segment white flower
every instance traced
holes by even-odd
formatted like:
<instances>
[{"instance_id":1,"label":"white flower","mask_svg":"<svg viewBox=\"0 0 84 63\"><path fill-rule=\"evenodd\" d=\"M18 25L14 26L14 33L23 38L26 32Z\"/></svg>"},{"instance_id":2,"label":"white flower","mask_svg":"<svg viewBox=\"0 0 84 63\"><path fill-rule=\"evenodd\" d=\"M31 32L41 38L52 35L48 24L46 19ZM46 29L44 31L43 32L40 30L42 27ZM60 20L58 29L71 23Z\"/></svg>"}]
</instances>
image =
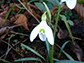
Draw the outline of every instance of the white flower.
<instances>
[{"instance_id":1,"label":"white flower","mask_svg":"<svg viewBox=\"0 0 84 63\"><path fill-rule=\"evenodd\" d=\"M39 33L39 37L42 41L46 41L46 37L47 38L49 43L52 45L54 44L53 32L52 32L51 28L47 25L46 21L41 21L41 23L35 27L32 31L30 35L30 41L32 42L37 36Z\"/></svg>"},{"instance_id":2,"label":"white flower","mask_svg":"<svg viewBox=\"0 0 84 63\"><path fill-rule=\"evenodd\" d=\"M61 0L61 3L66 1L66 5L71 9L72 9L76 6L77 0Z\"/></svg>"}]
</instances>

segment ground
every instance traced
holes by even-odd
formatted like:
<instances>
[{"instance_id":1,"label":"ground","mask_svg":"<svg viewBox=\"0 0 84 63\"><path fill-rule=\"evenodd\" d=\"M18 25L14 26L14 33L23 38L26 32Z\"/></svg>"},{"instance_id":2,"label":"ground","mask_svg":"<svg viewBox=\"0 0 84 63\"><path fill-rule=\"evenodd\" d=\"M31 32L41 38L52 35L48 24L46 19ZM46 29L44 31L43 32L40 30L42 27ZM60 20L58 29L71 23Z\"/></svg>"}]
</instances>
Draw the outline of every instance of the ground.
<instances>
[{"instance_id":1,"label":"ground","mask_svg":"<svg viewBox=\"0 0 84 63\"><path fill-rule=\"evenodd\" d=\"M9 9L12 9L10 8L17 4L19 4L21 3L16 0L15 2L11 0L6 1L6 0L0 4L0 62L2 63L8 61L12 63L14 63L14 60L22 58L27 58L31 57L38 58L44 63L45 61L38 56L34 54L34 53L29 50L28 50L21 45L21 43L26 45L30 47L36 51L40 54L47 60L48 58L48 56L45 42L42 42L37 35L36 39L32 42L31 43L29 37L32 30L35 26L39 24L37 20L38 19L34 19L36 18L34 17L38 18L39 22L41 19L41 15L42 15L44 11L38 9L34 4L35 3L28 3L28 4L33 12L35 16L35 17L32 15L30 11L26 9L23 9L16 7L9 11ZM64 23L61 19L61 17L60 16L58 24L57 26L55 38L54 50L53 54L54 52L54 58L61 60L65 60L65 59L69 60L69 59L63 52L65 52L69 54L74 60L79 61L84 61L84 46L83 48L84 44L84 19L83 4L81 4L77 3L76 7L72 10L68 9L63 3L62 8L64 9L61 9L61 13L59 14L66 16L67 21L68 20L72 20L68 22L73 23L70 25L69 23L69 25L74 39L75 43L70 42L71 40L70 36L66 27ZM58 11L58 7L57 6L53 6L50 10L51 11L52 21L51 20L52 25L51 27L53 31L54 29L55 23L55 19L54 19ZM58 57L60 50L62 46L66 41L69 41L64 48L61 54L60 57ZM37 61L25 61L25 62L26 63L40 63ZM47 19L47 23L49 23L48 17ZM21 1L24 3L25 3L25 0ZM80 10L78 11L79 6L80 6ZM19 7L22 7L22 5L19 5ZM18 62L19 63L24 63L24 62ZM74 22L74 25L72 25L73 24ZM83 12L80 12L81 11Z\"/></svg>"}]
</instances>

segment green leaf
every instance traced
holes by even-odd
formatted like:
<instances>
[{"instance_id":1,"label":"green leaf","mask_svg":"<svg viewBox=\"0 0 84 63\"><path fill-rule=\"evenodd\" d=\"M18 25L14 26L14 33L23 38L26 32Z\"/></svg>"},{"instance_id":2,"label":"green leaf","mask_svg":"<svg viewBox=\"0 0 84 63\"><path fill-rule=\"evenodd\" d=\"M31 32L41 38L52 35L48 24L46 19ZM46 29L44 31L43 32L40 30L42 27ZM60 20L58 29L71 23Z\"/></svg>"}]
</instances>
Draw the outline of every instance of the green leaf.
<instances>
[{"instance_id":1,"label":"green leaf","mask_svg":"<svg viewBox=\"0 0 84 63\"><path fill-rule=\"evenodd\" d=\"M45 1L45 2L49 9L52 9L53 5L51 2L47 1Z\"/></svg>"},{"instance_id":2,"label":"green leaf","mask_svg":"<svg viewBox=\"0 0 84 63\"><path fill-rule=\"evenodd\" d=\"M68 53L64 52L63 53L70 59L68 60L74 61L74 60Z\"/></svg>"},{"instance_id":3,"label":"green leaf","mask_svg":"<svg viewBox=\"0 0 84 63\"><path fill-rule=\"evenodd\" d=\"M64 22L65 20L66 22L66 17L64 15L60 15L60 16Z\"/></svg>"},{"instance_id":4,"label":"green leaf","mask_svg":"<svg viewBox=\"0 0 84 63\"><path fill-rule=\"evenodd\" d=\"M68 30L68 31L73 43L74 43L74 41L70 28L67 21L65 16L63 15L59 15L63 18L62 19L64 22Z\"/></svg>"},{"instance_id":5,"label":"green leaf","mask_svg":"<svg viewBox=\"0 0 84 63\"><path fill-rule=\"evenodd\" d=\"M15 5L13 6L12 6L9 10L6 15L6 18L4 18L7 19L9 15L12 10L12 9L16 7L16 5ZM6 20L5 21L3 24L3 26L6 22Z\"/></svg>"},{"instance_id":6,"label":"green leaf","mask_svg":"<svg viewBox=\"0 0 84 63\"><path fill-rule=\"evenodd\" d=\"M21 37L20 35L20 38L24 38L23 34Z\"/></svg>"},{"instance_id":7,"label":"green leaf","mask_svg":"<svg viewBox=\"0 0 84 63\"><path fill-rule=\"evenodd\" d=\"M77 61L65 60L61 60L54 63L84 63L84 62Z\"/></svg>"},{"instance_id":8,"label":"green leaf","mask_svg":"<svg viewBox=\"0 0 84 63\"><path fill-rule=\"evenodd\" d=\"M66 41L62 46L58 55L58 58L60 56L65 46L69 41Z\"/></svg>"},{"instance_id":9,"label":"green leaf","mask_svg":"<svg viewBox=\"0 0 84 63\"><path fill-rule=\"evenodd\" d=\"M53 58L54 61L60 61L57 59Z\"/></svg>"},{"instance_id":10,"label":"green leaf","mask_svg":"<svg viewBox=\"0 0 84 63\"><path fill-rule=\"evenodd\" d=\"M40 1L38 2L43 2L43 0L31 0L28 2L35 2Z\"/></svg>"},{"instance_id":11,"label":"green leaf","mask_svg":"<svg viewBox=\"0 0 84 63\"><path fill-rule=\"evenodd\" d=\"M72 16L72 12L70 11L65 11L65 15L68 16Z\"/></svg>"},{"instance_id":12,"label":"green leaf","mask_svg":"<svg viewBox=\"0 0 84 63\"><path fill-rule=\"evenodd\" d=\"M15 38L13 42L15 42L15 43L19 41L16 39Z\"/></svg>"},{"instance_id":13,"label":"green leaf","mask_svg":"<svg viewBox=\"0 0 84 63\"><path fill-rule=\"evenodd\" d=\"M15 62L19 62L24 61L38 61L42 63L42 61L40 59L36 58L23 58L19 59L13 61Z\"/></svg>"},{"instance_id":14,"label":"green leaf","mask_svg":"<svg viewBox=\"0 0 84 63\"><path fill-rule=\"evenodd\" d=\"M39 2L35 3L35 4L37 7L38 8L41 10L46 11L46 9L42 3L37 3Z\"/></svg>"},{"instance_id":15,"label":"green leaf","mask_svg":"<svg viewBox=\"0 0 84 63\"><path fill-rule=\"evenodd\" d=\"M81 4L84 3L84 0L78 0L77 2Z\"/></svg>"},{"instance_id":16,"label":"green leaf","mask_svg":"<svg viewBox=\"0 0 84 63\"><path fill-rule=\"evenodd\" d=\"M47 1L51 2L56 5L59 6L59 1L57 0L49 0Z\"/></svg>"},{"instance_id":17,"label":"green leaf","mask_svg":"<svg viewBox=\"0 0 84 63\"><path fill-rule=\"evenodd\" d=\"M72 26L74 26L74 24L71 20L67 20L68 23Z\"/></svg>"},{"instance_id":18,"label":"green leaf","mask_svg":"<svg viewBox=\"0 0 84 63\"><path fill-rule=\"evenodd\" d=\"M41 10L46 11L46 9L42 3L36 2L35 4L37 7L38 8ZM53 5L51 2L47 1L45 1L45 2L49 9L50 9L54 6Z\"/></svg>"},{"instance_id":19,"label":"green leaf","mask_svg":"<svg viewBox=\"0 0 84 63\"><path fill-rule=\"evenodd\" d=\"M46 38L45 44L46 42L46 47L48 55L49 58L49 43L47 39Z\"/></svg>"},{"instance_id":20,"label":"green leaf","mask_svg":"<svg viewBox=\"0 0 84 63\"><path fill-rule=\"evenodd\" d=\"M29 50L35 54L40 57L44 60L46 59L38 53L36 51L22 43L20 44L27 49L28 50Z\"/></svg>"},{"instance_id":21,"label":"green leaf","mask_svg":"<svg viewBox=\"0 0 84 63\"><path fill-rule=\"evenodd\" d=\"M2 61L6 63L12 63L8 61L3 59L0 59L0 61Z\"/></svg>"}]
</instances>

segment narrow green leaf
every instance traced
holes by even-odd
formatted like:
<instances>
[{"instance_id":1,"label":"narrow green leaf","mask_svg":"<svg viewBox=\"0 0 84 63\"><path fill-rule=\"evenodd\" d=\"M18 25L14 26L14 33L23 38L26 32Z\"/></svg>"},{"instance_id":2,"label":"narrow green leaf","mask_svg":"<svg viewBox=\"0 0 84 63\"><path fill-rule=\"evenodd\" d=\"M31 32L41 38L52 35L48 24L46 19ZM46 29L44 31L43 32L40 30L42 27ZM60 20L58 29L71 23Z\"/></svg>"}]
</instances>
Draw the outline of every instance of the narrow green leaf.
<instances>
[{"instance_id":1,"label":"narrow green leaf","mask_svg":"<svg viewBox=\"0 0 84 63\"><path fill-rule=\"evenodd\" d=\"M66 41L62 46L58 55L59 58L65 46L69 41Z\"/></svg>"},{"instance_id":2,"label":"narrow green leaf","mask_svg":"<svg viewBox=\"0 0 84 63\"><path fill-rule=\"evenodd\" d=\"M70 28L67 21L64 21L65 24L68 30L68 31L73 43L74 43L74 41Z\"/></svg>"},{"instance_id":3,"label":"narrow green leaf","mask_svg":"<svg viewBox=\"0 0 84 63\"><path fill-rule=\"evenodd\" d=\"M43 0L31 0L28 2L32 3L30 2L35 2L40 1L38 2L43 2Z\"/></svg>"},{"instance_id":4,"label":"narrow green leaf","mask_svg":"<svg viewBox=\"0 0 84 63\"><path fill-rule=\"evenodd\" d=\"M36 2L35 4L37 8L41 10L46 11L46 9L42 3L40 3Z\"/></svg>"},{"instance_id":5,"label":"narrow green leaf","mask_svg":"<svg viewBox=\"0 0 84 63\"><path fill-rule=\"evenodd\" d=\"M77 61L65 60L61 60L54 63L84 63L84 62Z\"/></svg>"},{"instance_id":6,"label":"narrow green leaf","mask_svg":"<svg viewBox=\"0 0 84 63\"><path fill-rule=\"evenodd\" d=\"M78 0L77 2L81 4L84 3L84 0Z\"/></svg>"},{"instance_id":7,"label":"narrow green leaf","mask_svg":"<svg viewBox=\"0 0 84 63\"><path fill-rule=\"evenodd\" d=\"M68 53L64 52L63 53L70 59L68 60L74 61L74 60Z\"/></svg>"},{"instance_id":8,"label":"narrow green leaf","mask_svg":"<svg viewBox=\"0 0 84 63\"><path fill-rule=\"evenodd\" d=\"M60 61L57 59L53 58L54 61Z\"/></svg>"},{"instance_id":9,"label":"narrow green leaf","mask_svg":"<svg viewBox=\"0 0 84 63\"><path fill-rule=\"evenodd\" d=\"M40 57L44 60L46 59L41 55L31 48L22 43L20 44L27 49L28 50L29 50L35 54Z\"/></svg>"},{"instance_id":10,"label":"narrow green leaf","mask_svg":"<svg viewBox=\"0 0 84 63\"><path fill-rule=\"evenodd\" d=\"M59 15L63 18L62 19L64 22L68 30L68 31L73 43L74 43L74 41L70 28L67 21L65 16L63 15Z\"/></svg>"},{"instance_id":11,"label":"narrow green leaf","mask_svg":"<svg viewBox=\"0 0 84 63\"><path fill-rule=\"evenodd\" d=\"M0 61L1 61L8 63L12 63L8 61L3 59L0 59Z\"/></svg>"},{"instance_id":12,"label":"narrow green leaf","mask_svg":"<svg viewBox=\"0 0 84 63\"><path fill-rule=\"evenodd\" d=\"M38 61L42 63L42 61L40 59L36 58L23 58L19 59L13 61L15 62L19 62L24 61Z\"/></svg>"},{"instance_id":13,"label":"narrow green leaf","mask_svg":"<svg viewBox=\"0 0 84 63\"><path fill-rule=\"evenodd\" d=\"M49 56L49 44L48 40L45 41L46 45L46 47L48 54L48 58Z\"/></svg>"},{"instance_id":14,"label":"narrow green leaf","mask_svg":"<svg viewBox=\"0 0 84 63\"><path fill-rule=\"evenodd\" d=\"M47 1L51 2L56 5L59 6L59 1L57 0L49 0Z\"/></svg>"},{"instance_id":15,"label":"narrow green leaf","mask_svg":"<svg viewBox=\"0 0 84 63\"><path fill-rule=\"evenodd\" d=\"M3 26L6 22L6 20L8 17L13 8L17 7L16 6L15 4L14 6L12 6L9 10L6 15L5 22L4 21Z\"/></svg>"}]
</instances>

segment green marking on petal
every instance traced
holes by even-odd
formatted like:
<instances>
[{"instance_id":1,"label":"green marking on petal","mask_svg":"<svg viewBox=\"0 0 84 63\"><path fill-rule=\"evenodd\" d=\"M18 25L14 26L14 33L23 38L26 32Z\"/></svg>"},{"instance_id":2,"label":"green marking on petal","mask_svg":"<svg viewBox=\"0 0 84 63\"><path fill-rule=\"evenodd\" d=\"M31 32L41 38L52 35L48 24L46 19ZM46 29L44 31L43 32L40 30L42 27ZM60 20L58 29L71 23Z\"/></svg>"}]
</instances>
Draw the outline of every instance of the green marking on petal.
<instances>
[{"instance_id":1,"label":"green marking on petal","mask_svg":"<svg viewBox=\"0 0 84 63\"><path fill-rule=\"evenodd\" d=\"M44 29L40 29L39 33L41 33L43 31L44 34L45 32L45 30Z\"/></svg>"}]
</instances>

